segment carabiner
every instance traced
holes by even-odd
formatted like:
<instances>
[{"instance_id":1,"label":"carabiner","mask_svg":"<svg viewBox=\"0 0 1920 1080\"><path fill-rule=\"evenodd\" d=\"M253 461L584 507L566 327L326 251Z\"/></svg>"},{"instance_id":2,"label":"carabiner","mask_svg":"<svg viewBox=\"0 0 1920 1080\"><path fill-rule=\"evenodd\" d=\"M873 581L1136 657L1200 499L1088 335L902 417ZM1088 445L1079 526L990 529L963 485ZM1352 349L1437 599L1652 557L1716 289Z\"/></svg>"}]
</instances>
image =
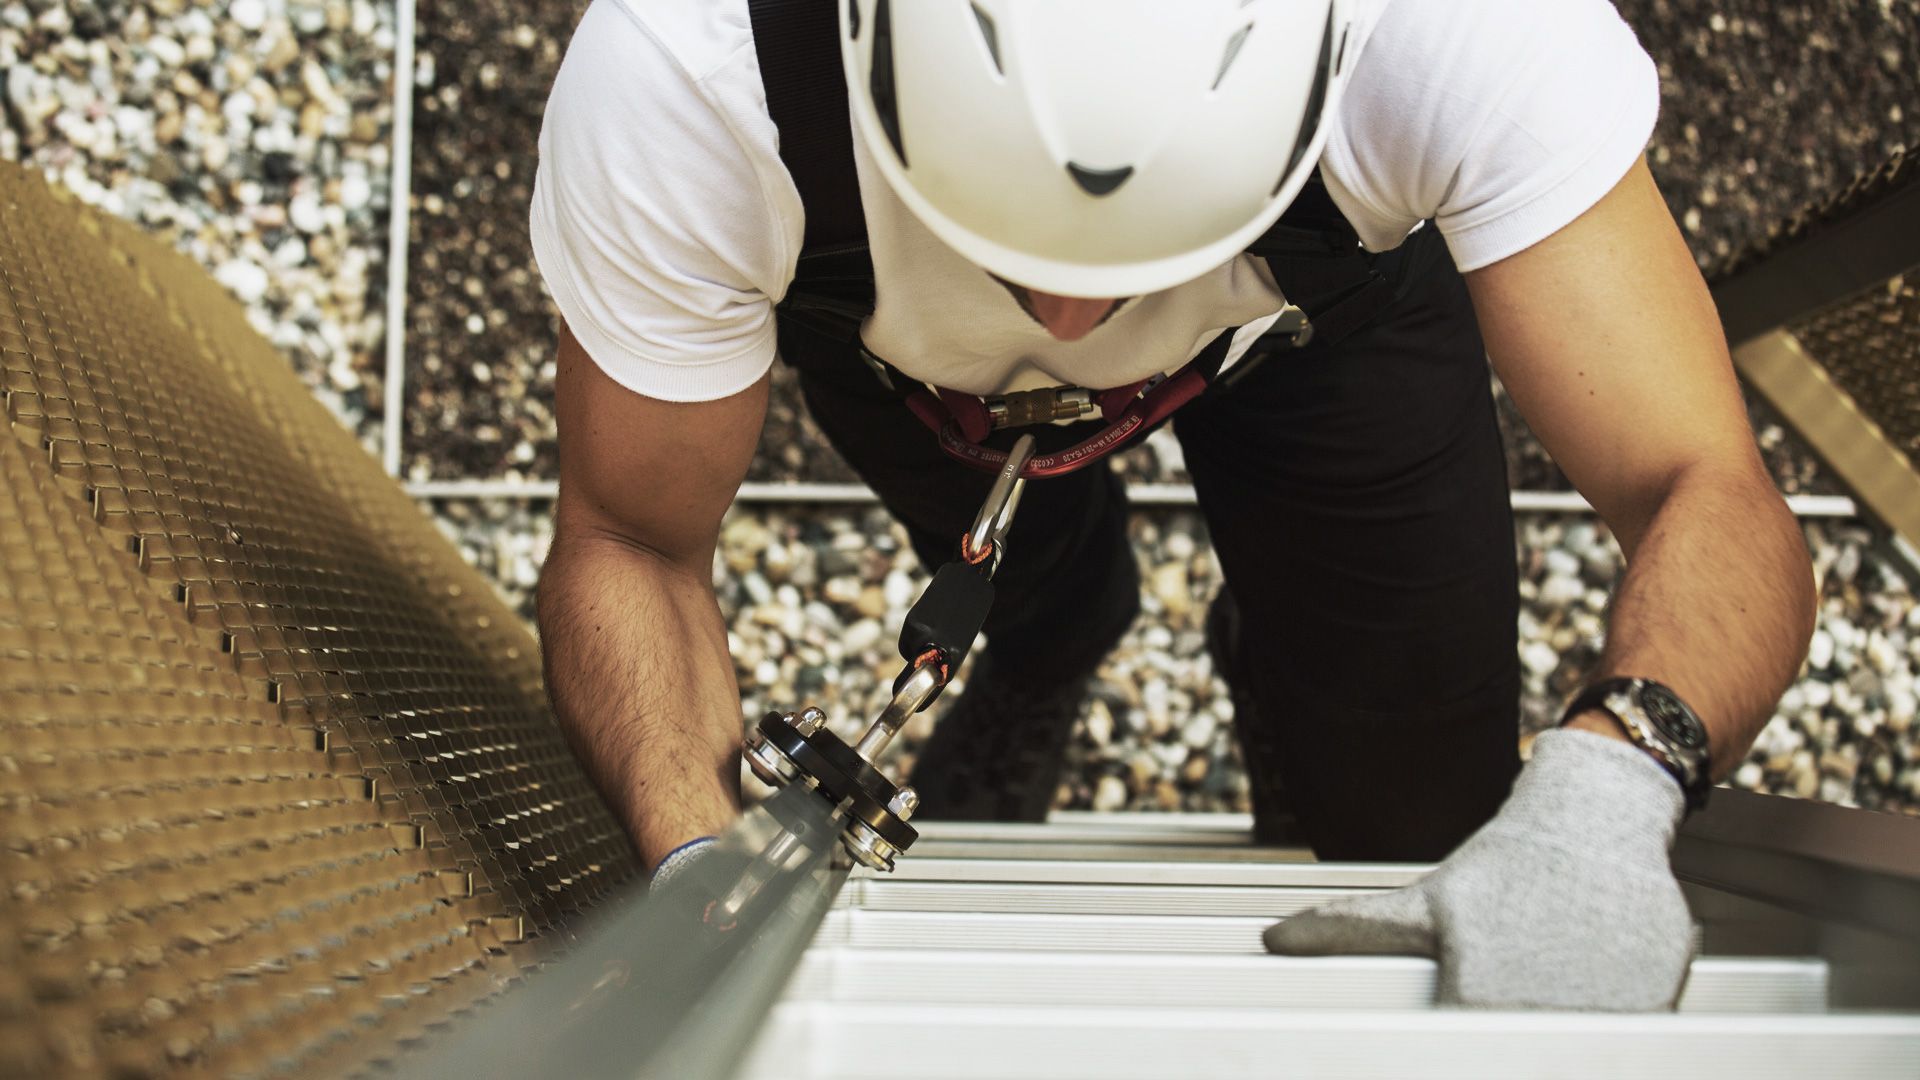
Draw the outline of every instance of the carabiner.
<instances>
[{"instance_id":1,"label":"carabiner","mask_svg":"<svg viewBox=\"0 0 1920 1080\"><path fill-rule=\"evenodd\" d=\"M1021 475L1034 454L1035 440L1031 434L1020 436L1009 453L962 543L962 557L970 563L978 564L991 556L992 565L988 567L988 577L997 568L1001 555L1001 547L1027 482Z\"/></svg>"}]
</instances>

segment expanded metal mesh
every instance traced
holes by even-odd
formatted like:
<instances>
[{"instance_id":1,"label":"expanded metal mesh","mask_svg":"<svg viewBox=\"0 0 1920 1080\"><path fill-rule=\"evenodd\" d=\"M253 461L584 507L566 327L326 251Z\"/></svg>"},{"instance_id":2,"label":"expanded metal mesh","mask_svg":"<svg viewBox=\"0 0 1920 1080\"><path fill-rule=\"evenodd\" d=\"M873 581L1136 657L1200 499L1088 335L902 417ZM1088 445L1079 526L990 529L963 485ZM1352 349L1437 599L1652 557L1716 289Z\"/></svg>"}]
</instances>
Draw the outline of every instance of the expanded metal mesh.
<instances>
[{"instance_id":1,"label":"expanded metal mesh","mask_svg":"<svg viewBox=\"0 0 1920 1080\"><path fill-rule=\"evenodd\" d=\"M570 756L544 702L536 643L407 497L313 399L213 282L186 260L10 166L0 166L0 369L9 436L0 438L0 1075L190 1071L214 1074L332 1071L367 1063L501 985L538 957L530 941L635 873L625 838Z\"/></svg>"},{"instance_id":2,"label":"expanded metal mesh","mask_svg":"<svg viewBox=\"0 0 1920 1080\"><path fill-rule=\"evenodd\" d=\"M1860 173L1839 189L1816 197L1782 219L1768 223L1762 235L1709 268L1709 277L1716 281L1730 277L1754 263L1762 261L1783 246L1815 234L1825 226L1856 213L1885 197L1920 182L1920 155L1897 150L1876 166Z\"/></svg>"},{"instance_id":3,"label":"expanded metal mesh","mask_svg":"<svg viewBox=\"0 0 1920 1080\"><path fill-rule=\"evenodd\" d=\"M1863 413L1879 425L1889 442L1908 456L1910 462L1920 462L1920 286L1920 279L1904 275L1858 297L1820 313L1793 327L1792 333L1825 370L1834 383L1851 396Z\"/></svg>"}]
</instances>

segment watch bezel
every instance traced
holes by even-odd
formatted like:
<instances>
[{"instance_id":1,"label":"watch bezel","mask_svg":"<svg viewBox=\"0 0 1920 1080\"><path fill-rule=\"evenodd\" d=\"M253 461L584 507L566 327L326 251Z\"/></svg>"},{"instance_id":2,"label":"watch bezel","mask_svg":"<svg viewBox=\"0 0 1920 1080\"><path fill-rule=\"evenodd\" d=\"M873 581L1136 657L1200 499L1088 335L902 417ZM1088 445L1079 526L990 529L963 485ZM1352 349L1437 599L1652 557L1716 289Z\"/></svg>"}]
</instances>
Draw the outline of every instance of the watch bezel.
<instances>
[{"instance_id":1,"label":"watch bezel","mask_svg":"<svg viewBox=\"0 0 1920 1080\"><path fill-rule=\"evenodd\" d=\"M1605 680L1588 687L1570 702L1561 719L1563 725L1581 712L1596 708L1607 712L1621 725L1633 743L1647 753L1673 776L1686 795L1690 810L1704 806L1711 784L1711 761L1706 729L1696 713L1671 689L1651 680L1624 677ZM1672 705L1695 736L1687 739L1655 708L1649 707L1653 694L1662 706Z\"/></svg>"}]
</instances>

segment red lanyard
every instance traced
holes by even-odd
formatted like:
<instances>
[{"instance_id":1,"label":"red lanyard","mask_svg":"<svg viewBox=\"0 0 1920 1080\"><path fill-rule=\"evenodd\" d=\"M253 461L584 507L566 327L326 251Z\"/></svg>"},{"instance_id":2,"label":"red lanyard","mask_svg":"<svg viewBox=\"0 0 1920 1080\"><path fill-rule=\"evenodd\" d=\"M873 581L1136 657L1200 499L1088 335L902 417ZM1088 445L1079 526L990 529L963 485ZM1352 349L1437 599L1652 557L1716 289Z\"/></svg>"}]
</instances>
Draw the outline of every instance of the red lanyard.
<instances>
[{"instance_id":1,"label":"red lanyard","mask_svg":"<svg viewBox=\"0 0 1920 1080\"><path fill-rule=\"evenodd\" d=\"M1108 427L1073 447L1032 457L1020 474L1021 478L1043 478L1068 474L1108 455L1197 396L1209 384L1199 367L1210 350L1204 352L1172 375L1155 383L1151 380L1094 394ZM906 403L919 419L938 436L943 451L959 462L986 472L999 472L1009 455L981 444L993 428L988 408L979 398L943 389L937 394L921 386L908 395Z\"/></svg>"}]
</instances>

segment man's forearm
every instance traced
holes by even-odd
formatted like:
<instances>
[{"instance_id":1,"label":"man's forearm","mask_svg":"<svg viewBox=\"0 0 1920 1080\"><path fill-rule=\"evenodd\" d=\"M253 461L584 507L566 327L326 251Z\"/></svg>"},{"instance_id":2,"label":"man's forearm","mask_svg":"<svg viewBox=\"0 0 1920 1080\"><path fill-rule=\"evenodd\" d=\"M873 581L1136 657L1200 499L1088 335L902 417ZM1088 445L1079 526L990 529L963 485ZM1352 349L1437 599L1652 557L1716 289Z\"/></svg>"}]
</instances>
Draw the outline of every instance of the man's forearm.
<instances>
[{"instance_id":1,"label":"man's forearm","mask_svg":"<svg viewBox=\"0 0 1920 1080\"><path fill-rule=\"evenodd\" d=\"M621 817L648 867L686 840L719 832L738 811L739 699L723 623L705 572L683 567L611 536L571 537L557 536L539 582L538 609L548 690L563 729L605 797Z\"/></svg>"},{"instance_id":2,"label":"man's forearm","mask_svg":"<svg viewBox=\"0 0 1920 1080\"><path fill-rule=\"evenodd\" d=\"M1696 468L1678 478L1629 553L1629 565L1613 599L1604 659L1594 677L1627 676L1650 678L1671 686L1701 717L1708 729L1716 780L1736 768L1801 665L1813 630L1815 599L1810 560L1799 527L1782 499L1763 479L1733 478ZM1603 731L1612 724L1588 718L1575 725Z\"/></svg>"}]
</instances>

